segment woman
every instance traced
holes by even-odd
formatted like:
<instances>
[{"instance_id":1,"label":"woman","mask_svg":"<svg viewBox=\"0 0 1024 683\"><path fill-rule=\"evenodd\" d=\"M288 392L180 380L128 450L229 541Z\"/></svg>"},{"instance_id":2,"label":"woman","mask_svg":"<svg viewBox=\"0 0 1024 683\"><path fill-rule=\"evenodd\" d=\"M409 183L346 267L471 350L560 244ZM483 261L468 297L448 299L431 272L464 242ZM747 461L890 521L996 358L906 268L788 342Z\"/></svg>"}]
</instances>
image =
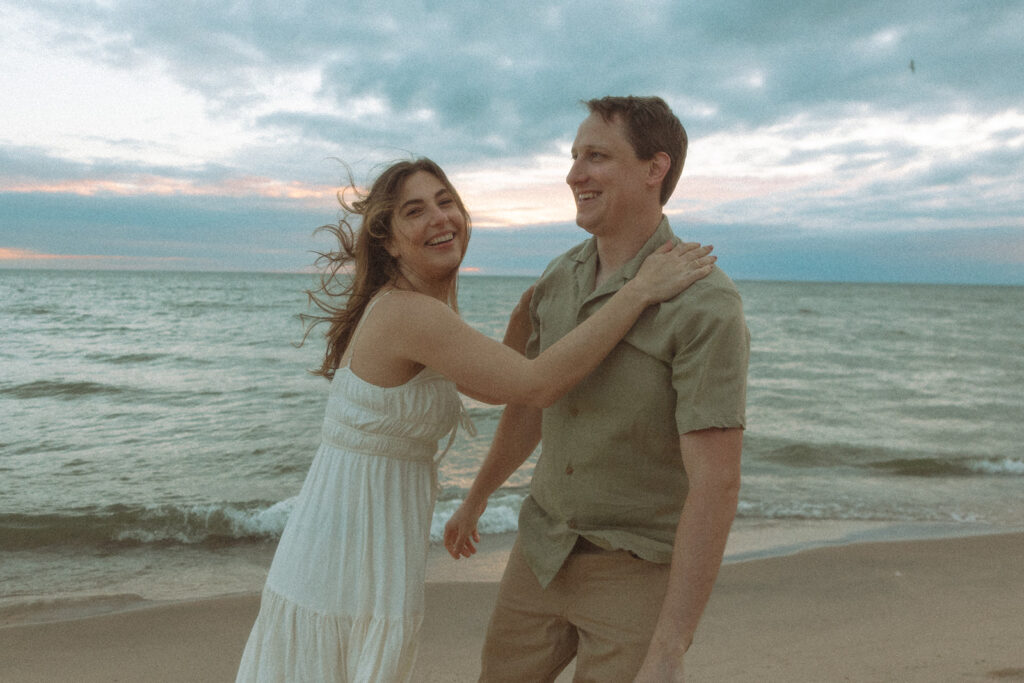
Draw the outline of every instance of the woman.
<instances>
[{"instance_id":1,"label":"woman","mask_svg":"<svg viewBox=\"0 0 1024 683\"><path fill-rule=\"evenodd\" d=\"M437 444L451 434L464 413L458 392L492 403L516 402L546 407L588 374L621 339L646 306L670 298L710 271L714 260L709 247L666 245L646 261L637 276L576 330L532 361L467 326L456 313L456 279L469 239L470 219L456 191L436 163L422 159L392 165L376 179L367 195L350 204L340 197L346 216L332 231L340 240L340 251L323 255L327 262L320 289L309 296L326 314L313 320L329 322L326 355L318 373L332 380L320 446L281 539L266 582L259 615L243 655L237 681L404 681L411 676L422 618L425 571L431 517L436 496ZM340 268L352 268L349 286L336 285ZM359 215L362 227L355 234L347 219ZM329 299L347 294L344 305L336 306Z\"/></svg>"}]
</instances>

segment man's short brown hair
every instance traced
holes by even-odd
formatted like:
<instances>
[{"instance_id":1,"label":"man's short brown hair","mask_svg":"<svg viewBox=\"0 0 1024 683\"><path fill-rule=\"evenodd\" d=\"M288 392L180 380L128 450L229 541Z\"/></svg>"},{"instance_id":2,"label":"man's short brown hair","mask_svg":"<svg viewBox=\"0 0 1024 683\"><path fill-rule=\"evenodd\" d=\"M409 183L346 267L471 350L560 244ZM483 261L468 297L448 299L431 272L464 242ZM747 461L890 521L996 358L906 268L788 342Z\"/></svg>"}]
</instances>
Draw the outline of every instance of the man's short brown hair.
<instances>
[{"instance_id":1,"label":"man's short brown hair","mask_svg":"<svg viewBox=\"0 0 1024 683\"><path fill-rule=\"evenodd\" d=\"M645 161L652 159L657 152L664 152L669 155L671 162L669 170L662 182L660 193L660 204L664 206L673 192L681 175L686 156L688 141L685 129L666 103L659 97L608 96L598 99L593 99L585 102L590 112L599 114L605 121L610 123L620 116L626 129L628 139L638 158Z\"/></svg>"}]
</instances>

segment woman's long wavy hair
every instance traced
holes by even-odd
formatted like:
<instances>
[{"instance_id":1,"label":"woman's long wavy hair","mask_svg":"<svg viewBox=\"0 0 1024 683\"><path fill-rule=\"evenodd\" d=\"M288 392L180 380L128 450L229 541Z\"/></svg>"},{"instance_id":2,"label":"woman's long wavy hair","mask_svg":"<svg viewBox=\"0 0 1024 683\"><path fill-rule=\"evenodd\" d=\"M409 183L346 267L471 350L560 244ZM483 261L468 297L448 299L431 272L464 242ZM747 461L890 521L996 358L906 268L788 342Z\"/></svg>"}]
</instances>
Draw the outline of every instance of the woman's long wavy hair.
<instances>
[{"instance_id":1,"label":"woman's long wavy hair","mask_svg":"<svg viewBox=\"0 0 1024 683\"><path fill-rule=\"evenodd\" d=\"M335 251L319 252L315 264L320 273L318 286L306 291L309 302L323 314L299 314L306 327L301 346L317 324L328 323L326 352L322 365L311 373L332 379L368 303L381 288L397 279L400 273L398 261L385 249L392 232L392 221L404 181L417 172L424 171L434 175L450 192L466 222L467 244L470 228L469 215L460 197L441 168L428 158L395 162L379 174L368 192L359 191L349 171L349 185L338 192L337 196L342 208L342 215L337 225L330 224L319 227L314 233L329 232L338 239L338 247ZM447 302L457 311L457 268L452 272ZM348 192L355 196L351 202L345 198ZM353 228L353 221L358 221L359 229Z\"/></svg>"}]
</instances>

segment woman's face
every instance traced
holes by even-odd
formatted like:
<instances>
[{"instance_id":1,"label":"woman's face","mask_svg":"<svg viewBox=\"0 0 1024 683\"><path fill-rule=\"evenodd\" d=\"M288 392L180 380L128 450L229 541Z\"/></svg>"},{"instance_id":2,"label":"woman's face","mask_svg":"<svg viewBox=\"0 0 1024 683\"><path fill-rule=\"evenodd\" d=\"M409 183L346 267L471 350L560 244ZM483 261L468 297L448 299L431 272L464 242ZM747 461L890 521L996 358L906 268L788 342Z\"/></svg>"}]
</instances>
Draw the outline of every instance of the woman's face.
<instances>
[{"instance_id":1,"label":"woman's face","mask_svg":"<svg viewBox=\"0 0 1024 683\"><path fill-rule=\"evenodd\" d=\"M454 196L437 177L426 171L418 171L402 182L397 207L392 217L392 230L386 245L387 250L398 262L400 272L413 283L419 280L431 282L446 281L456 272L466 251L468 237L466 221Z\"/></svg>"}]
</instances>

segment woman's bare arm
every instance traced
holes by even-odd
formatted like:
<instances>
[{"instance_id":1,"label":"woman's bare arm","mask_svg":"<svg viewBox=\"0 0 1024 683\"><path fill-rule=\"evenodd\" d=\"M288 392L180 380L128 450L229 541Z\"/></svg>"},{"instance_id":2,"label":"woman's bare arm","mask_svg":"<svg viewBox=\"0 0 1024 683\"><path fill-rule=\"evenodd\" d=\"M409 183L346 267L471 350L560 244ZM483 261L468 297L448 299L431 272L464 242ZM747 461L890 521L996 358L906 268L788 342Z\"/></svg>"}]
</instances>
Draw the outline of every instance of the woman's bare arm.
<instances>
[{"instance_id":1,"label":"woman's bare arm","mask_svg":"<svg viewBox=\"0 0 1024 683\"><path fill-rule=\"evenodd\" d=\"M386 318L378 329L389 356L408 360L431 368L445 375L474 395L490 397L498 401L537 407L550 405L595 368L629 330L647 306L673 297L710 272L715 257L708 255L709 248L690 244L666 245L646 259L637 276L624 285L598 312L532 360L474 330L442 302L417 293L396 291L379 305L386 306Z\"/></svg>"}]
</instances>

